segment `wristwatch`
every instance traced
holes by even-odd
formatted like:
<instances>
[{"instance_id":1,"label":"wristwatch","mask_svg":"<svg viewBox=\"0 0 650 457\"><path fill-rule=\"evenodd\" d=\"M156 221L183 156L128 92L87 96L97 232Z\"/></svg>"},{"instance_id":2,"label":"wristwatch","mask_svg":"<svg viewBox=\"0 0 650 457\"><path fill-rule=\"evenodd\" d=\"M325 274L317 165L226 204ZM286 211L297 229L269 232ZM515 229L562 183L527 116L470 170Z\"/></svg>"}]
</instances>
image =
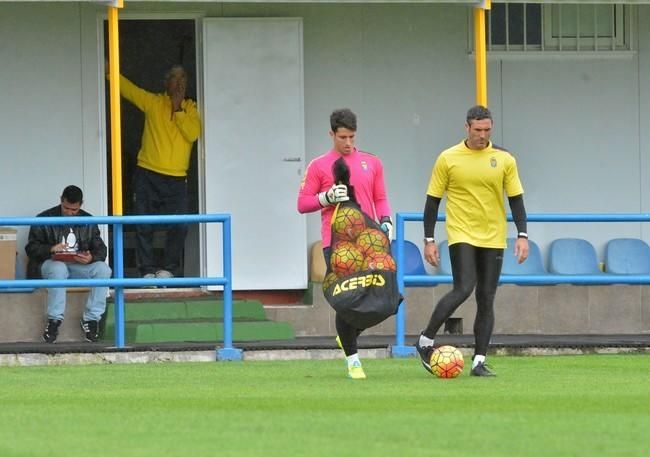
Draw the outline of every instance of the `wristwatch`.
<instances>
[{"instance_id":1,"label":"wristwatch","mask_svg":"<svg viewBox=\"0 0 650 457\"><path fill-rule=\"evenodd\" d=\"M425 237L424 240L423 239L425 246L426 244L435 243L435 241L433 237Z\"/></svg>"}]
</instances>

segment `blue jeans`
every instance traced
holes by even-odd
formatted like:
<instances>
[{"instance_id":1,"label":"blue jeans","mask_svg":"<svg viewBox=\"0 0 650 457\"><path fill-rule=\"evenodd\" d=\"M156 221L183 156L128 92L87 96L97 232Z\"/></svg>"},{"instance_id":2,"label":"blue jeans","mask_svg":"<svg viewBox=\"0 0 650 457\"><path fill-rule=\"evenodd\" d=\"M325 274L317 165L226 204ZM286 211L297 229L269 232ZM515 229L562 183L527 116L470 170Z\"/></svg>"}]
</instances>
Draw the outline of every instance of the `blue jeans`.
<instances>
[{"instance_id":1,"label":"blue jeans","mask_svg":"<svg viewBox=\"0 0 650 457\"><path fill-rule=\"evenodd\" d=\"M109 266L103 261L98 261L86 264L61 262L47 259L42 265L41 270L43 279L106 279L111 277L112 272ZM82 320L89 321L99 321L106 308L106 299L108 292L108 287L95 287L90 290ZM48 288L47 309L47 313L48 319L63 320L66 306L66 288Z\"/></svg>"}]
</instances>

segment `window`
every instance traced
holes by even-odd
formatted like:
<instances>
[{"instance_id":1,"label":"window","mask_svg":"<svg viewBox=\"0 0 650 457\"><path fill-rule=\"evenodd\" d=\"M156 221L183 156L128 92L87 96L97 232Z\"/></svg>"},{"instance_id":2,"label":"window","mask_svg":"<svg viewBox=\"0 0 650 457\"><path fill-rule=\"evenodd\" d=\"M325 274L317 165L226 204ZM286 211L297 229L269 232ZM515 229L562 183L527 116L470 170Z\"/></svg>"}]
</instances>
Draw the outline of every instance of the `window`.
<instances>
[{"instance_id":1,"label":"window","mask_svg":"<svg viewBox=\"0 0 650 457\"><path fill-rule=\"evenodd\" d=\"M486 15L487 47L489 51L529 51L533 52L556 51L580 51L591 52L614 51L628 51L632 49L630 40L632 23L630 6L618 4L568 4L494 3Z\"/></svg>"},{"instance_id":2,"label":"window","mask_svg":"<svg viewBox=\"0 0 650 457\"><path fill-rule=\"evenodd\" d=\"M488 49L504 50L508 49L519 50L541 48L542 40L541 16L542 6L538 4L493 4L486 17Z\"/></svg>"},{"instance_id":3,"label":"window","mask_svg":"<svg viewBox=\"0 0 650 457\"><path fill-rule=\"evenodd\" d=\"M584 49L591 50L605 50L628 49L625 38L624 5L578 5L574 4L568 5L554 4L545 8L545 43L548 48L578 50Z\"/></svg>"}]
</instances>

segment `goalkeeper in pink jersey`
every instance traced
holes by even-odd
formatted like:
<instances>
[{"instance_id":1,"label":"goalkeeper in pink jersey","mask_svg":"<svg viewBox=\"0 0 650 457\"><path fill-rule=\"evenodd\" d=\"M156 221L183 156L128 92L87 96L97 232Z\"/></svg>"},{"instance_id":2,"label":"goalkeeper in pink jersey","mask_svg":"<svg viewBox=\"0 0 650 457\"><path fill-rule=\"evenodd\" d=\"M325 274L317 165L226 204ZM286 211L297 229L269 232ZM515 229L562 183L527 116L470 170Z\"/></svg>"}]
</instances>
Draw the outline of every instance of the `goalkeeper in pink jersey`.
<instances>
[{"instance_id":1,"label":"goalkeeper in pink jersey","mask_svg":"<svg viewBox=\"0 0 650 457\"><path fill-rule=\"evenodd\" d=\"M316 158L309 163L302 181L298 197L297 208L300 213L321 212L321 232L324 255L328 270L330 272L331 236L331 219L336 204L349 199L347 185L334 183L333 163L342 157L350 171L350 185L354 187L356 200L363 212L380 222L382 230L392 239L392 229L391 212L385 188L383 166L379 158L372 154L361 151L355 147L357 126L356 115L349 109L334 110L330 117L331 136L334 146L326 153ZM347 322L337 313L335 321L339 342L345 353L348 364L348 375L354 379L364 379L365 375L358 356L357 337L364 329L356 328Z\"/></svg>"}]
</instances>

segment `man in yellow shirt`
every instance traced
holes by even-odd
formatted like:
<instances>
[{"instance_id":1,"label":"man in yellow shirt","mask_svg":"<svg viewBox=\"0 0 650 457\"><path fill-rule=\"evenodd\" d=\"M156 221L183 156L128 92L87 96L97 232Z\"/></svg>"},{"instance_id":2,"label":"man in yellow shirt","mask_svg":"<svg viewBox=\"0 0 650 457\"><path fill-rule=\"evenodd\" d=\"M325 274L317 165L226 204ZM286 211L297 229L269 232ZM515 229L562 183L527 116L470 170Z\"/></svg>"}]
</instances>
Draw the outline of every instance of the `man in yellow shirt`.
<instances>
[{"instance_id":1,"label":"man in yellow shirt","mask_svg":"<svg viewBox=\"0 0 650 457\"><path fill-rule=\"evenodd\" d=\"M439 251L434 239L434 229L442 196L447 193L446 214L446 225L453 279L453 289L441 298L432 314L428 325L415 344L424 368L431 372L430 357L434 347L434 338L440 327L469 296L476 287L477 312L474 324L475 350L470 374L474 376L495 376L484 364L494 325L493 303L501 270L507 234L504 194L508 196L509 204L518 233L514 251L520 264L529 256L526 213L523 201L523 191L514 157L507 151L492 144L490 140L493 121L490 111L482 106L474 106L468 110L465 127L468 135L465 140L441 153L435 162L428 188L424 216L424 258L433 266L439 266Z\"/></svg>"},{"instance_id":2,"label":"man in yellow shirt","mask_svg":"<svg viewBox=\"0 0 650 457\"><path fill-rule=\"evenodd\" d=\"M188 210L187 175L193 143L198 139L201 131L201 123L195 101L186 98L187 76L182 66L174 66L167 73L165 79L165 93L155 94L138 87L123 76L120 77L121 95L145 114L145 123L134 177L135 203L134 209L136 214L144 215L155 214L186 214ZM181 274L181 261L187 229L185 224L170 224L166 234L163 265L157 265L153 252L154 225L138 225L136 229L138 268L144 278L168 278Z\"/></svg>"}]
</instances>

